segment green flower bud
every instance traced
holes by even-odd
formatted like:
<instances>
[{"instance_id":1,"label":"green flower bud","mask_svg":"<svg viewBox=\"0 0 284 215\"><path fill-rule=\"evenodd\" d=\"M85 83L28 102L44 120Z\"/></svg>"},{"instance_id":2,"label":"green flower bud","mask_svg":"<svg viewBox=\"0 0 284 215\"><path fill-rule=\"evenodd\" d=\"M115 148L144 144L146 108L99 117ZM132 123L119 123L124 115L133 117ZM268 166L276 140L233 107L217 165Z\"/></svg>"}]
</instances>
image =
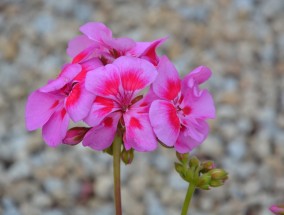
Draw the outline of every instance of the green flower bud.
<instances>
[{"instance_id":1,"label":"green flower bud","mask_svg":"<svg viewBox=\"0 0 284 215\"><path fill-rule=\"evenodd\" d=\"M224 181L222 180L211 180L209 184L211 187L219 187L223 185L224 183Z\"/></svg>"},{"instance_id":2,"label":"green flower bud","mask_svg":"<svg viewBox=\"0 0 284 215\"><path fill-rule=\"evenodd\" d=\"M209 184L211 180L211 175L209 174L203 174L203 175L199 177L197 184L197 188L198 187L202 189L204 189L205 187L206 191L208 186L209 188Z\"/></svg>"},{"instance_id":3,"label":"green flower bud","mask_svg":"<svg viewBox=\"0 0 284 215\"><path fill-rule=\"evenodd\" d=\"M131 149L127 151L124 149L123 150L121 153L121 158L122 160L126 165L131 164L132 160L133 162L134 156L134 151L135 150Z\"/></svg>"},{"instance_id":4,"label":"green flower bud","mask_svg":"<svg viewBox=\"0 0 284 215\"><path fill-rule=\"evenodd\" d=\"M208 172L211 176L212 180L224 180L228 179L228 174L225 170L221 169L213 169Z\"/></svg>"},{"instance_id":5,"label":"green flower bud","mask_svg":"<svg viewBox=\"0 0 284 215\"><path fill-rule=\"evenodd\" d=\"M206 185L198 186L199 189L206 190L210 190L210 188L209 184L204 184Z\"/></svg>"},{"instance_id":6,"label":"green flower bud","mask_svg":"<svg viewBox=\"0 0 284 215\"><path fill-rule=\"evenodd\" d=\"M209 160L207 161L205 161L201 163L201 169L202 167L201 172L204 173L205 173L215 168L216 167L213 161Z\"/></svg>"},{"instance_id":7,"label":"green flower bud","mask_svg":"<svg viewBox=\"0 0 284 215\"><path fill-rule=\"evenodd\" d=\"M185 173L185 180L188 182L196 184L196 181L194 177L194 171L191 170L193 169L187 169L187 171Z\"/></svg>"},{"instance_id":8,"label":"green flower bud","mask_svg":"<svg viewBox=\"0 0 284 215\"><path fill-rule=\"evenodd\" d=\"M183 154L176 152L176 156L180 162L185 163L187 163L189 158L189 154L187 153Z\"/></svg>"},{"instance_id":9,"label":"green flower bud","mask_svg":"<svg viewBox=\"0 0 284 215\"><path fill-rule=\"evenodd\" d=\"M175 169L178 173L182 173L184 168L183 169L183 165L179 163L175 162Z\"/></svg>"},{"instance_id":10,"label":"green flower bud","mask_svg":"<svg viewBox=\"0 0 284 215\"><path fill-rule=\"evenodd\" d=\"M102 151L104 152L112 156L113 156L113 147L111 144L111 146L107 148L104 150Z\"/></svg>"},{"instance_id":11,"label":"green flower bud","mask_svg":"<svg viewBox=\"0 0 284 215\"><path fill-rule=\"evenodd\" d=\"M197 169L195 168L199 167L199 161L195 156L193 157L189 160L189 167L192 168Z\"/></svg>"}]
</instances>

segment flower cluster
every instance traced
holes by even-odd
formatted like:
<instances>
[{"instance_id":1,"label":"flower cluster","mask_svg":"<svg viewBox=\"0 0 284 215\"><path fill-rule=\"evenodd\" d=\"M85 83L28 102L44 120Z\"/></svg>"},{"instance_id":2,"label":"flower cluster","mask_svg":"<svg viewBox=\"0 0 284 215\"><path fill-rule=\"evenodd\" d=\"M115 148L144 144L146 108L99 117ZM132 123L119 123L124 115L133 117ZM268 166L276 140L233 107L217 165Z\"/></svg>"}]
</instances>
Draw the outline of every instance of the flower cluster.
<instances>
[{"instance_id":1,"label":"flower cluster","mask_svg":"<svg viewBox=\"0 0 284 215\"><path fill-rule=\"evenodd\" d=\"M200 89L199 85L206 81L211 75L211 71L206 66L199 66L181 80L176 69L170 60L165 56L158 56L155 49L164 42L165 38L160 39L149 42L136 42L129 38L114 38L110 29L101 23L91 22L80 27L81 34L68 43L67 53L72 59L71 63L65 65L56 79L51 81L31 94L28 99L26 107L26 126L28 130L34 130L42 127L43 138L48 145L55 147L62 143L73 145L82 141L83 145L96 150L104 150L111 146L116 134L123 138L124 150L149 151L155 150L159 142L166 146L175 148L178 153L187 153L199 145L207 137L209 129L206 119L215 118L215 110L213 100L209 92L204 89ZM76 127L68 130L70 120L74 122L84 121L89 127Z\"/></svg>"}]
</instances>

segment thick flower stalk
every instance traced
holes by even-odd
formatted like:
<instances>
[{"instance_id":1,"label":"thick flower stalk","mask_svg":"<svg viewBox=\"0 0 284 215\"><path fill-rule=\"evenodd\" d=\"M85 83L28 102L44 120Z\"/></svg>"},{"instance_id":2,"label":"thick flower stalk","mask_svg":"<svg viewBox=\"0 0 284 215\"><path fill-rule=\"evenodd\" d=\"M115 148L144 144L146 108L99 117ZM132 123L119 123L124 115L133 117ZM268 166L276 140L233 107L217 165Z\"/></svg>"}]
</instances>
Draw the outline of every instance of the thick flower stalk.
<instances>
[{"instance_id":1,"label":"thick flower stalk","mask_svg":"<svg viewBox=\"0 0 284 215\"><path fill-rule=\"evenodd\" d=\"M215 109L212 97L206 89L200 89L199 85L208 80L211 75L210 69L204 66L196 68L181 80L175 67L166 56L157 56L156 49L167 39L163 38L147 42L137 42L129 38L114 38L110 29L100 22L90 22L80 27L81 34L68 43L67 53L72 59L70 63L66 64L56 79L49 81L46 85L31 93L28 99L26 107L26 126L28 130L35 130L41 127L44 141L50 146L55 147L61 144L76 145L82 142L82 145L95 150L106 152L113 156L114 176L114 186L116 214L122 214L120 191L120 159L126 164L130 164L134 158L134 151L146 152L155 150L160 142L163 146L173 148L179 153L188 153L204 141L210 131L206 120L215 118ZM194 174L189 177L183 164L176 164L176 168L183 178L194 182L189 192L193 192L196 186L204 189L208 186L214 187L223 182L224 178L218 178L219 174L216 168L214 173L211 165L207 163L197 169L205 172L202 179L196 181ZM70 121L76 122L82 121L87 126L73 127L68 130Z\"/></svg>"}]
</instances>

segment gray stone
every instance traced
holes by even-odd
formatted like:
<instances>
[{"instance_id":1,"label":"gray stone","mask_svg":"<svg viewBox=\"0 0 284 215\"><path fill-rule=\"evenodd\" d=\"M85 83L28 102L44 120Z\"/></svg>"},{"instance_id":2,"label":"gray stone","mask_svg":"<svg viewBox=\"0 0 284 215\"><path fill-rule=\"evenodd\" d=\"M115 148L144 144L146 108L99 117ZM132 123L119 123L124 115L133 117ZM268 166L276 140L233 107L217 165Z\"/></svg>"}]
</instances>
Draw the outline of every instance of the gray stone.
<instances>
[{"instance_id":1,"label":"gray stone","mask_svg":"<svg viewBox=\"0 0 284 215\"><path fill-rule=\"evenodd\" d=\"M20 215L20 213L16 207L14 203L11 199L7 198L3 198L2 200L3 208L4 208L3 215Z\"/></svg>"},{"instance_id":2,"label":"gray stone","mask_svg":"<svg viewBox=\"0 0 284 215\"><path fill-rule=\"evenodd\" d=\"M177 172L171 172L168 178L168 182L169 186L177 190L186 190L188 186L188 183L183 180Z\"/></svg>"},{"instance_id":3,"label":"gray stone","mask_svg":"<svg viewBox=\"0 0 284 215\"><path fill-rule=\"evenodd\" d=\"M23 162L18 162L16 163L9 169L8 176L11 181L20 180L18 179L23 179L31 175L32 169L31 171L31 166L26 162L28 161L21 161Z\"/></svg>"},{"instance_id":4,"label":"gray stone","mask_svg":"<svg viewBox=\"0 0 284 215\"><path fill-rule=\"evenodd\" d=\"M105 205L99 208L95 213L95 215L111 215L115 214L115 212L112 204L108 204L106 205Z\"/></svg>"},{"instance_id":5,"label":"gray stone","mask_svg":"<svg viewBox=\"0 0 284 215\"><path fill-rule=\"evenodd\" d=\"M43 212L43 215L64 215L63 211L62 211L58 209L54 209L47 211Z\"/></svg>"},{"instance_id":6,"label":"gray stone","mask_svg":"<svg viewBox=\"0 0 284 215\"><path fill-rule=\"evenodd\" d=\"M146 198L147 210L147 214L150 215L162 215L166 214L166 212L161 204L159 200L153 192L150 191L146 193Z\"/></svg>"},{"instance_id":7,"label":"gray stone","mask_svg":"<svg viewBox=\"0 0 284 215\"><path fill-rule=\"evenodd\" d=\"M239 138L236 139L229 143L228 148L228 152L231 157L235 160L237 161L243 158L246 154L246 145L243 139Z\"/></svg>"}]
</instances>

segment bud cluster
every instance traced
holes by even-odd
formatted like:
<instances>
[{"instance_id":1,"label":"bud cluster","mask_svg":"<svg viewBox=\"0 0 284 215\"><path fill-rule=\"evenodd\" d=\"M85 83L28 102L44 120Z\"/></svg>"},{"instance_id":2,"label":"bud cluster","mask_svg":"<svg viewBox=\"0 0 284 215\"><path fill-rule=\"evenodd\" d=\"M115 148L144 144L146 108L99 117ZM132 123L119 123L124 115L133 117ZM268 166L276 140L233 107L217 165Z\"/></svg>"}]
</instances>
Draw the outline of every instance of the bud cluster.
<instances>
[{"instance_id":1,"label":"bud cluster","mask_svg":"<svg viewBox=\"0 0 284 215\"><path fill-rule=\"evenodd\" d=\"M198 188L205 190L210 190L210 188L215 187L219 187L223 185L228 178L228 173L224 170L216 167L213 161L207 160L209 161L200 162L195 156L191 157L190 158L188 154L183 154L177 153L177 157L179 161L175 163L175 168L176 170L184 180L190 183L195 185Z\"/></svg>"}]
</instances>

